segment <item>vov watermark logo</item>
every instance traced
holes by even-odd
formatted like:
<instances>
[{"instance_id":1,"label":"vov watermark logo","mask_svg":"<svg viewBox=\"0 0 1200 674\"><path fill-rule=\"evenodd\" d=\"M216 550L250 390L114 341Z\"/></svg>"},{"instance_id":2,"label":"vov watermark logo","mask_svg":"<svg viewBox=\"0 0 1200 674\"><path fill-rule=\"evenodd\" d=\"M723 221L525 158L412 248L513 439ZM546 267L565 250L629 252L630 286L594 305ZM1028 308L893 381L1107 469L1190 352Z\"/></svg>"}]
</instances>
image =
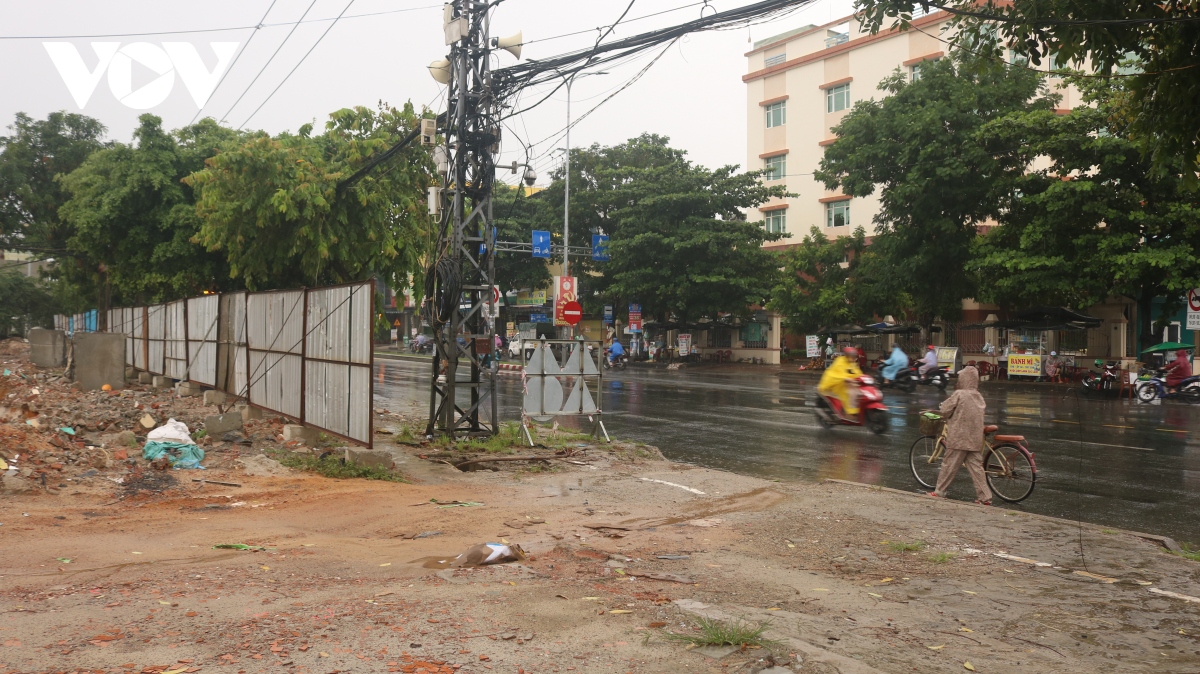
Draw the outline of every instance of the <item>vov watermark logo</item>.
<instances>
[{"instance_id":1,"label":"vov watermark logo","mask_svg":"<svg viewBox=\"0 0 1200 674\"><path fill-rule=\"evenodd\" d=\"M98 61L94 69L89 69L74 43L67 42L42 42L45 48L78 107L83 110L106 72L109 87L115 98L127 107L139 110L150 109L162 103L172 93L177 73L198 108L204 106L228 66L239 42L210 42L209 46L218 60L211 72L205 65L196 47L188 42L163 42L160 46L145 42L137 42L121 46L121 42L95 42L89 43ZM135 62L158 76L152 80L133 91L133 67Z\"/></svg>"}]
</instances>

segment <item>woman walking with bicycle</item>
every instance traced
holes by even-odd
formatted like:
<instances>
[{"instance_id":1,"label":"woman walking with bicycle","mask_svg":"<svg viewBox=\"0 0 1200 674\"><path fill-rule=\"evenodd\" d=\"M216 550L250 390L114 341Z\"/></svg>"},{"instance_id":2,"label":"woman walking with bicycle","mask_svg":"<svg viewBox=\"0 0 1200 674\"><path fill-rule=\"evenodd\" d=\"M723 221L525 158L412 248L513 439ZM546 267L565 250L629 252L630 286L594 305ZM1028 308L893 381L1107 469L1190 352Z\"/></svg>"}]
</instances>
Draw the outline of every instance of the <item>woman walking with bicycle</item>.
<instances>
[{"instance_id":1,"label":"woman walking with bicycle","mask_svg":"<svg viewBox=\"0 0 1200 674\"><path fill-rule=\"evenodd\" d=\"M978 390L979 374L975 367L969 366L959 370L955 393L942 403L939 411L947 423L945 441L946 453L939 472L935 490L927 495L934 497L943 497L962 466L966 465L977 494L976 504L991 505L992 495L985 476L983 454L984 418L986 403Z\"/></svg>"}]
</instances>

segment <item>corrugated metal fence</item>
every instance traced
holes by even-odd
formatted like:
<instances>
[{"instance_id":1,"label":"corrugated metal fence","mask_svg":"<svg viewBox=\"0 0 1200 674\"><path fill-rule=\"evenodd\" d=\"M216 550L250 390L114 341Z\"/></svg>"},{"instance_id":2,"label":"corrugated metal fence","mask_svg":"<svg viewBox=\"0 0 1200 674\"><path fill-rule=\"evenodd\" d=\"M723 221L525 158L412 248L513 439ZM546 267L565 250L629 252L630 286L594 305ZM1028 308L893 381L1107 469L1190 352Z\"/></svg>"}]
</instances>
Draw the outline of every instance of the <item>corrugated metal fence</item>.
<instances>
[{"instance_id":1,"label":"corrugated metal fence","mask_svg":"<svg viewBox=\"0 0 1200 674\"><path fill-rule=\"evenodd\" d=\"M351 441L372 447L372 391L374 291L372 281L323 288L252 293L240 292L207 295L159 305L111 309L108 313L108 331L127 336L127 366L178 380L185 380L220 390L255 407L274 412ZM76 318L56 316L55 325L72 326Z\"/></svg>"}]
</instances>

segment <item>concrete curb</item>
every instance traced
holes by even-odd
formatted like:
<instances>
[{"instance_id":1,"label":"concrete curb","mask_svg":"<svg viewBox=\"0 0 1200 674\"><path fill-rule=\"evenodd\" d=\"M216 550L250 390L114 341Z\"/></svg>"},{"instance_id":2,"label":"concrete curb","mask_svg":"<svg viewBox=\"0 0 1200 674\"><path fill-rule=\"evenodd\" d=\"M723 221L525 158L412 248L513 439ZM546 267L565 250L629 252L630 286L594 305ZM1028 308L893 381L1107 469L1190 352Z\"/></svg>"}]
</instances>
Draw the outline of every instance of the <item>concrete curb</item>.
<instances>
[{"instance_id":1,"label":"concrete curb","mask_svg":"<svg viewBox=\"0 0 1200 674\"><path fill-rule=\"evenodd\" d=\"M1171 552L1179 552L1183 550L1176 541L1170 537L1129 530L1108 526L1099 525L1023 511L1015 511L1027 516L1066 525L1077 527L1081 526L1097 533L1102 533L1106 531L1129 535L1158 543ZM875 485L845 480L830 478L825 478L824 482L828 482L886 492L912 497L925 498L923 494ZM988 509L992 507L967 502L948 499L928 499L933 501L941 502L980 509Z\"/></svg>"}]
</instances>

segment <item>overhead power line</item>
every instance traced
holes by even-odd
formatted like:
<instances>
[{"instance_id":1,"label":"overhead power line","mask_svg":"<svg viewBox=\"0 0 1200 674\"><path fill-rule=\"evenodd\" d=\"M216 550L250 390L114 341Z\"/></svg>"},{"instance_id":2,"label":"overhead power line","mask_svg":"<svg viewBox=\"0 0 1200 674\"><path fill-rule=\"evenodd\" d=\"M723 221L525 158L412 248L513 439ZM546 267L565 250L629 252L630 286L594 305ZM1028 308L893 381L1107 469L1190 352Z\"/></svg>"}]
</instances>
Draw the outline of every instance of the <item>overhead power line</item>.
<instances>
[{"instance_id":1,"label":"overhead power line","mask_svg":"<svg viewBox=\"0 0 1200 674\"><path fill-rule=\"evenodd\" d=\"M266 69L273 61L283 47L294 33L300 22L296 22L292 28L259 71L219 121L223 121L227 119L232 112L253 86ZM317 0L313 0L302 15L301 22L315 4Z\"/></svg>"},{"instance_id":2,"label":"overhead power line","mask_svg":"<svg viewBox=\"0 0 1200 674\"><path fill-rule=\"evenodd\" d=\"M217 91L225 80L249 45L257 34L263 23L278 0L272 0L271 4L263 15L258 25L248 39L244 42L233 60L223 73L221 77L205 102L207 105L207 100L211 100L211 96ZM202 104L190 123L195 123L203 110L204 106Z\"/></svg>"},{"instance_id":3,"label":"overhead power line","mask_svg":"<svg viewBox=\"0 0 1200 674\"><path fill-rule=\"evenodd\" d=\"M294 72L298 69L332 29L336 25L338 21L356 0L349 0L343 9L339 17L332 22L321 35L318 39L275 88L238 128L240 130L249 122L288 80Z\"/></svg>"},{"instance_id":4,"label":"overhead power line","mask_svg":"<svg viewBox=\"0 0 1200 674\"><path fill-rule=\"evenodd\" d=\"M1169 16L1116 19L1024 19L1008 14L997 14L960 9L930 2L929 5L955 15L982 19L993 22L1026 25L1033 27L1075 26L1138 25L1147 25L1200 22L1200 15L1190 16Z\"/></svg>"},{"instance_id":5,"label":"overhead power line","mask_svg":"<svg viewBox=\"0 0 1200 674\"><path fill-rule=\"evenodd\" d=\"M304 23L315 23L338 20L333 17L327 17L287 22L263 23L258 24L213 28L153 31L130 33L115 33L56 35L0 35L0 40L58 40L127 37L142 37L240 31L244 30L292 26ZM370 17L431 9L441 9L443 4L433 4L415 7L342 16L343 20Z\"/></svg>"}]
</instances>

